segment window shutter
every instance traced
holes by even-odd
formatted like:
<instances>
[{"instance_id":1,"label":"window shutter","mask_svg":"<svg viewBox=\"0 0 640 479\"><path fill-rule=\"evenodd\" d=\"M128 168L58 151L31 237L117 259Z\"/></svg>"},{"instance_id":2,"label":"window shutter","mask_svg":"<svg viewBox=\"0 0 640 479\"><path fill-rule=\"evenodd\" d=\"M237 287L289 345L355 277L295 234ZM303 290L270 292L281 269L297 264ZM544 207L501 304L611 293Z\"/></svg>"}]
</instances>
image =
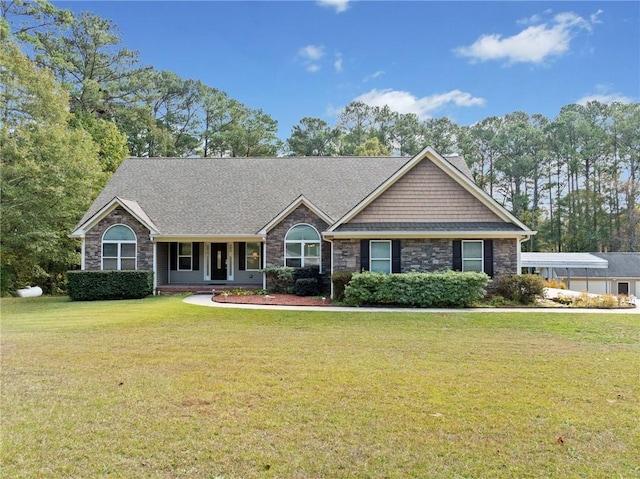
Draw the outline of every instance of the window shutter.
<instances>
[{"instance_id":1,"label":"window shutter","mask_svg":"<svg viewBox=\"0 0 640 479\"><path fill-rule=\"evenodd\" d=\"M199 250L199 244L201 243L192 243L192 270L197 271L200 269L199 266L199 261L200 257Z\"/></svg>"},{"instance_id":2,"label":"window shutter","mask_svg":"<svg viewBox=\"0 0 640 479\"><path fill-rule=\"evenodd\" d=\"M240 244L239 242L238 253L239 256L238 261L238 268L241 272L246 270L246 244L245 242L241 242Z\"/></svg>"},{"instance_id":3,"label":"window shutter","mask_svg":"<svg viewBox=\"0 0 640 479\"><path fill-rule=\"evenodd\" d=\"M491 277L493 277L493 240L484 240L484 272Z\"/></svg>"},{"instance_id":4,"label":"window shutter","mask_svg":"<svg viewBox=\"0 0 640 479\"><path fill-rule=\"evenodd\" d=\"M455 271L462 271L462 244L461 240L453 240L453 258L452 269Z\"/></svg>"},{"instance_id":5,"label":"window shutter","mask_svg":"<svg viewBox=\"0 0 640 479\"><path fill-rule=\"evenodd\" d=\"M369 240L364 240L364 238L361 242L360 261L361 267L361 271L369 271Z\"/></svg>"},{"instance_id":6,"label":"window shutter","mask_svg":"<svg viewBox=\"0 0 640 479\"><path fill-rule=\"evenodd\" d=\"M401 245L400 240L392 240L392 273L401 273Z\"/></svg>"},{"instance_id":7,"label":"window shutter","mask_svg":"<svg viewBox=\"0 0 640 479\"><path fill-rule=\"evenodd\" d=\"M172 271L176 271L177 269L177 265L178 247L176 242L171 242L170 245L170 270Z\"/></svg>"}]
</instances>

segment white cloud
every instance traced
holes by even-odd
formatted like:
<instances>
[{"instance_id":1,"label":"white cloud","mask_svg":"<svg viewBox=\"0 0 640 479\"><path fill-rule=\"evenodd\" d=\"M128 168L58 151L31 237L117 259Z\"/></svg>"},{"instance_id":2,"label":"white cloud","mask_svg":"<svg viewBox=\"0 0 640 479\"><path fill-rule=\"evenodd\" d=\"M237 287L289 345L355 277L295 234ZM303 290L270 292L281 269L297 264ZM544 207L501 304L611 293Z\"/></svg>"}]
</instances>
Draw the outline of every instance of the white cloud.
<instances>
[{"instance_id":1,"label":"white cloud","mask_svg":"<svg viewBox=\"0 0 640 479\"><path fill-rule=\"evenodd\" d=\"M363 81L363 83L365 83L372 80L377 78L385 74L387 72L380 70L378 70L372 74L365 77Z\"/></svg>"},{"instance_id":2,"label":"white cloud","mask_svg":"<svg viewBox=\"0 0 640 479\"><path fill-rule=\"evenodd\" d=\"M596 23L599 11L591 16L591 22L572 12L565 12L557 14L548 23L533 24L541 22L541 17L535 15L519 22L533 25L510 37L504 37L500 34L491 34L483 35L469 46L458 47L453 51L458 55L468 57L473 61L505 60L509 63L530 63L539 64L551 57L563 55L569 51L571 40L582 30L591 31L592 23Z\"/></svg>"},{"instance_id":3,"label":"white cloud","mask_svg":"<svg viewBox=\"0 0 640 479\"><path fill-rule=\"evenodd\" d=\"M354 99L354 101L360 101L371 106L387 106L392 110L396 111L403 114L409 113L413 113L423 120L430 118L434 112L449 104L465 107L478 106L483 106L487 101L482 98L474 97L470 94L459 90L455 90L448 92L435 94L419 98L406 91L387 89L382 90L374 89Z\"/></svg>"},{"instance_id":4,"label":"white cloud","mask_svg":"<svg viewBox=\"0 0 640 479\"><path fill-rule=\"evenodd\" d=\"M317 72L321 68L318 62L325 54L324 47L315 45L308 45L303 47L298 50L298 57L301 61L307 71L312 72Z\"/></svg>"},{"instance_id":5,"label":"white cloud","mask_svg":"<svg viewBox=\"0 0 640 479\"><path fill-rule=\"evenodd\" d=\"M335 58L334 64L334 68L336 72L342 72L343 70L343 63L342 54L340 53L336 53Z\"/></svg>"},{"instance_id":6,"label":"white cloud","mask_svg":"<svg viewBox=\"0 0 640 479\"><path fill-rule=\"evenodd\" d=\"M349 8L349 0L317 0L317 4L324 7L334 8L337 13L341 13L345 11Z\"/></svg>"},{"instance_id":7,"label":"white cloud","mask_svg":"<svg viewBox=\"0 0 640 479\"><path fill-rule=\"evenodd\" d=\"M625 104L634 103L633 99L618 92L610 92L608 87L604 85L597 85L596 88L597 92L585 95L576 101L577 104L584 105L590 102L595 101L605 104L610 104L616 102Z\"/></svg>"}]
</instances>

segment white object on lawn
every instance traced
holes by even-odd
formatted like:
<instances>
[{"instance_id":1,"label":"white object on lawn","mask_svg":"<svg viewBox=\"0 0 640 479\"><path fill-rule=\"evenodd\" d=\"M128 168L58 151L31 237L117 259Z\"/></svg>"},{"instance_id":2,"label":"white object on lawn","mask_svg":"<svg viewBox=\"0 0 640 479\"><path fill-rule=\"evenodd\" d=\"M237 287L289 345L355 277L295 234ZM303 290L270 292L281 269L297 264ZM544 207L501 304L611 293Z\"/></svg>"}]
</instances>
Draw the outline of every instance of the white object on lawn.
<instances>
[{"instance_id":1,"label":"white object on lawn","mask_svg":"<svg viewBox=\"0 0 640 479\"><path fill-rule=\"evenodd\" d=\"M18 289L16 294L20 297L37 297L41 296L43 292L41 288L37 286L36 287L32 287L28 286L28 287L22 289Z\"/></svg>"}]
</instances>

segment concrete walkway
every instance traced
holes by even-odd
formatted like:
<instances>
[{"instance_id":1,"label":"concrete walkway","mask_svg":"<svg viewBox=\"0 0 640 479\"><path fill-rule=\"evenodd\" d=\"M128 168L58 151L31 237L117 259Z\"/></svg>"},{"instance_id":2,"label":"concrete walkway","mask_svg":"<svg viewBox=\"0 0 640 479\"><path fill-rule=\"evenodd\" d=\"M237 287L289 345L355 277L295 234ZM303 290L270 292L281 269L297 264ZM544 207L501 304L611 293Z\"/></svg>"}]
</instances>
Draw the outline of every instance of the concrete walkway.
<instances>
[{"instance_id":1,"label":"concrete walkway","mask_svg":"<svg viewBox=\"0 0 640 479\"><path fill-rule=\"evenodd\" d=\"M618 309L591 309L569 308L473 308L451 309L402 308L362 307L317 306L287 306L250 304L220 303L212 301L210 295L201 294L187 297L182 301L194 305L212 307L238 309L296 310L301 311L342 312L366 312L370 313L395 312L413 313L417 312L434 313L446 313L475 312L486 313L490 312L497 313L578 313L605 314L634 314L640 316L640 308Z\"/></svg>"}]
</instances>

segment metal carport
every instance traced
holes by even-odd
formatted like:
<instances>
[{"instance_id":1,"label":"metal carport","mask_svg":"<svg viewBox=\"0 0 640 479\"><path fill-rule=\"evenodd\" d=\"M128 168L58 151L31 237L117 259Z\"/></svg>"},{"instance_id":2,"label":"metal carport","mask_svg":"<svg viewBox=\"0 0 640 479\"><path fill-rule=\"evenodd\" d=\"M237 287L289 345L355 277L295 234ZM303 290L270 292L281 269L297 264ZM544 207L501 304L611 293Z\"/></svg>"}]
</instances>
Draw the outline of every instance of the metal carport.
<instances>
[{"instance_id":1,"label":"metal carport","mask_svg":"<svg viewBox=\"0 0 640 479\"><path fill-rule=\"evenodd\" d=\"M521 268L530 268L538 270L542 276L548 279L553 279L553 268L566 268L568 273L571 268L584 268L588 290L589 269L608 269L608 261L589 253L567 253L529 252L523 252L521 255ZM567 287L571 290L570 281L570 275L569 273ZM546 277L544 269L546 269Z\"/></svg>"}]
</instances>

